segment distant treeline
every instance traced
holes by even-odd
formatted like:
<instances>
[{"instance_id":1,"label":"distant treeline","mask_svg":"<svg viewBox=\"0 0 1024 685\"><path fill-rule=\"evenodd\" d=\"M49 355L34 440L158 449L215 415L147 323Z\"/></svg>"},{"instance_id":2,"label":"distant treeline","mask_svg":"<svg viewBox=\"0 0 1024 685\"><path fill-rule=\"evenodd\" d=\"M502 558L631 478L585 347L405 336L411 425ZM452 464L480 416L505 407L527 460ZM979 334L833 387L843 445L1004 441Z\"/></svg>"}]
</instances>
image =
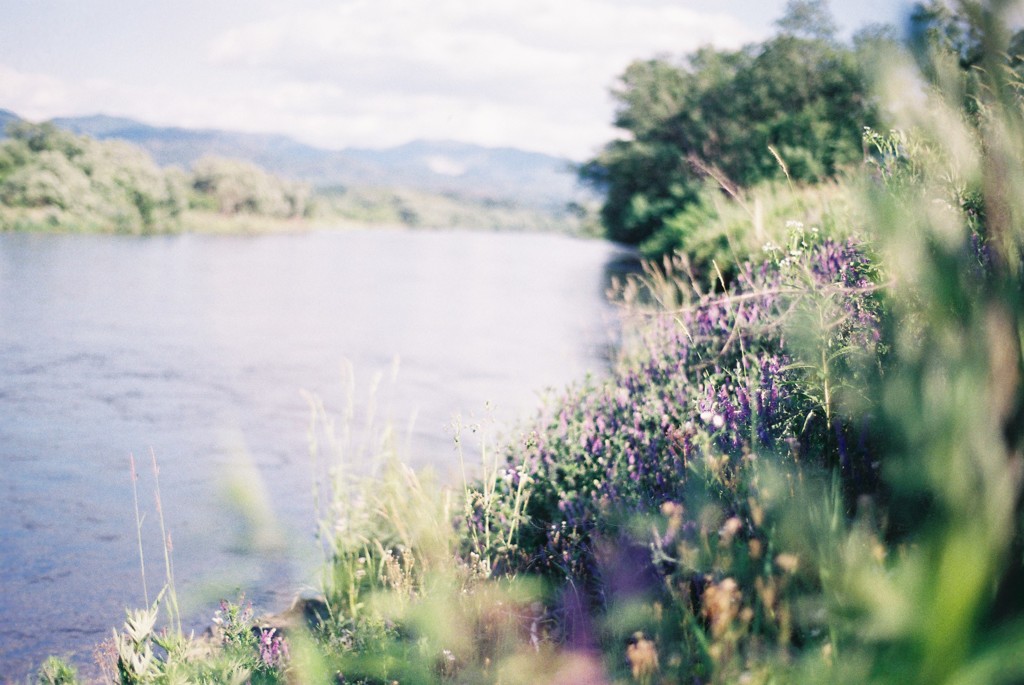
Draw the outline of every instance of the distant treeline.
<instances>
[{"instance_id":1,"label":"distant treeline","mask_svg":"<svg viewBox=\"0 0 1024 685\"><path fill-rule=\"evenodd\" d=\"M282 180L249 163L217 157L204 157L189 172L178 168L161 169L142 148L120 141L99 141L62 130L49 123L14 122L7 128L8 137L0 143L0 230L59 230L89 232L157 233L181 231L184 218L191 210L228 216L247 215L281 220L302 217L308 212L310 191L307 185Z\"/></svg>"},{"instance_id":2,"label":"distant treeline","mask_svg":"<svg viewBox=\"0 0 1024 685\"><path fill-rule=\"evenodd\" d=\"M144 234L186 231L217 232L260 231L315 225L332 227L393 225L414 228L454 228L581 233L585 228L579 211L520 206L516 203L393 187L336 187L313 189L307 184L284 180L247 161L214 156L201 157L187 171L177 167L160 168L145 149L124 141L102 141L67 131L52 124L18 121L8 125L8 137L0 142L0 231L46 231Z\"/></svg>"}]
</instances>

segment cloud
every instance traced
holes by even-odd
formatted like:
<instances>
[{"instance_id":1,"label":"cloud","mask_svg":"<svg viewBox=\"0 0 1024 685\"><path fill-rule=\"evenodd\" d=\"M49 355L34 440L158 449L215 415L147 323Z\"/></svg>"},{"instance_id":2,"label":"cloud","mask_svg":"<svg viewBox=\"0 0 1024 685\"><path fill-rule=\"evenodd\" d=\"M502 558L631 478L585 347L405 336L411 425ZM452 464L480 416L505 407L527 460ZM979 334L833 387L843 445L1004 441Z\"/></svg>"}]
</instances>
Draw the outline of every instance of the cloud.
<instances>
[{"instance_id":1,"label":"cloud","mask_svg":"<svg viewBox=\"0 0 1024 685\"><path fill-rule=\"evenodd\" d=\"M6 107L12 108L19 115L29 119L40 119L52 116L54 112L65 112L75 109L85 103L99 105L109 99L109 95L115 88L111 83L100 80L91 80L78 83L71 82L45 74L25 72L0 64L0 102Z\"/></svg>"},{"instance_id":2,"label":"cloud","mask_svg":"<svg viewBox=\"0 0 1024 685\"><path fill-rule=\"evenodd\" d=\"M405 102L395 119L384 119L386 108L379 109L381 127L402 129L417 122L427 126L424 136L460 137L474 132L482 143L497 144L501 135L526 136L507 143L536 148L541 141L575 157L588 154L607 136L611 110L606 91L631 59L663 53L682 54L706 43L735 47L759 36L726 14L703 14L668 3L629 3L594 0L493 0L485 3L462 0L437 0L427 3L404 0L358 0L236 27L221 34L212 44L207 58L212 66L244 72L260 71L272 78L308 86L311 92L335 90L345 93L355 101L341 109L368 112L375 105L396 97ZM439 116L411 109L425 106L439 107ZM439 118L453 122L451 127L441 126ZM531 117L526 123L516 117Z\"/></svg>"},{"instance_id":3,"label":"cloud","mask_svg":"<svg viewBox=\"0 0 1024 685\"><path fill-rule=\"evenodd\" d=\"M137 118L152 124L284 133L310 144L329 147L396 145L416 138L447 138L495 146L516 146L584 159L615 134L610 125L613 107L608 91L630 60L668 53L680 56L706 42L729 48L761 37L732 16L685 9L667 0L431 0L327 0L316 7L271 13L261 4L257 14L270 19L240 23L215 35L194 60L191 52L175 60L177 82L161 81L168 74L156 67L133 82L62 77L0 66L0 103L31 119L100 112Z\"/></svg>"},{"instance_id":4,"label":"cloud","mask_svg":"<svg viewBox=\"0 0 1024 685\"><path fill-rule=\"evenodd\" d=\"M275 20L241 26L224 33L211 46L210 61L217 66L266 69L298 80L326 80L352 87L407 93L425 91L470 92L490 98L509 97L545 89L564 91L596 86L600 91L630 59L666 52L683 53L703 43L737 44L754 36L728 15L706 15L672 6L647 6L585 0L562 0L558 3L538 0L475 2L444 0L426 3L403 0L376 0L344 3L328 9L290 14Z\"/></svg>"}]
</instances>

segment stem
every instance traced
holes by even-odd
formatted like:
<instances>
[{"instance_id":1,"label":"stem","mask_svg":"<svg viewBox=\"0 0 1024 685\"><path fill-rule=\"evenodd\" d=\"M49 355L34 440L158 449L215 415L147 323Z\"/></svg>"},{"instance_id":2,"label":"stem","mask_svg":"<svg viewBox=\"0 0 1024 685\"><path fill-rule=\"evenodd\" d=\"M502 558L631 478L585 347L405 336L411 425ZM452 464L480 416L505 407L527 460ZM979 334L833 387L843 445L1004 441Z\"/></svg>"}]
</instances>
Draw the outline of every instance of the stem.
<instances>
[{"instance_id":1,"label":"stem","mask_svg":"<svg viewBox=\"0 0 1024 685\"><path fill-rule=\"evenodd\" d=\"M822 363L821 371L823 380L823 397L826 422L828 429L831 430L831 394L829 369L826 348L822 347L821 353Z\"/></svg>"},{"instance_id":2,"label":"stem","mask_svg":"<svg viewBox=\"0 0 1024 685\"><path fill-rule=\"evenodd\" d=\"M181 628L180 612L175 590L173 568L171 553L172 549L172 541L170 536L166 531L159 485L159 469L154 450L150 447L154 476L156 505L164 548L165 569L168 597L168 609L169 619L173 628L180 634Z\"/></svg>"},{"instance_id":3,"label":"stem","mask_svg":"<svg viewBox=\"0 0 1024 685\"><path fill-rule=\"evenodd\" d=\"M134 455L130 452L130 474L132 485L135 514L140 565L145 605L148 609L150 605L148 598L148 589L146 580L142 533L142 518L140 514L137 489L137 484L138 476L135 465Z\"/></svg>"}]
</instances>

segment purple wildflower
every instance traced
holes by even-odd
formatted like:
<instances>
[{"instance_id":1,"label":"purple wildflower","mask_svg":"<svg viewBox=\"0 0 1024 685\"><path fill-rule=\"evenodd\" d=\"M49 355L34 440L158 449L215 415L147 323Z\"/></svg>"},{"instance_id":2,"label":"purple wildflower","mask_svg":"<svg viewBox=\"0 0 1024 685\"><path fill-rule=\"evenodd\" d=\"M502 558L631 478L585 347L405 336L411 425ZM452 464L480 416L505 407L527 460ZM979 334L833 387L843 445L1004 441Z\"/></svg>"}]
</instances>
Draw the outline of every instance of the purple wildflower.
<instances>
[{"instance_id":1,"label":"purple wildflower","mask_svg":"<svg viewBox=\"0 0 1024 685\"><path fill-rule=\"evenodd\" d=\"M288 645L283 636L278 634L276 628L264 629L260 631L258 647L261 661L266 667L273 669L284 668L289 660L289 650Z\"/></svg>"}]
</instances>

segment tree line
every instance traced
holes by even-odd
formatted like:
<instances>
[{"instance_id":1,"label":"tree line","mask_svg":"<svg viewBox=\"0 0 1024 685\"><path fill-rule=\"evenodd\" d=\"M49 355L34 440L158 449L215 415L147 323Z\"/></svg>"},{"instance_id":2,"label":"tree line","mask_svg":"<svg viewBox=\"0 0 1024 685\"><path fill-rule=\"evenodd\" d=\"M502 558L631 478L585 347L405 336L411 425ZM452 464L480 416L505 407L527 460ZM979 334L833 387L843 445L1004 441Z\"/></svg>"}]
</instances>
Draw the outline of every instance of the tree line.
<instances>
[{"instance_id":1,"label":"tree line","mask_svg":"<svg viewBox=\"0 0 1024 685\"><path fill-rule=\"evenodd\" d=\"M7 138L0 142L0 230L52 229L133 233L156 233L180 230L183 215L190 211L207 211L229 216L250 215L284 219L302 217L307 213L310 190L306 185L283 180L247 162L211 156L200 159L190 171L175 168L161 169L143 149L122 141L100 141L63 130L50 123L20 122L9 124Z\"/></svg>"}]
</instances>

